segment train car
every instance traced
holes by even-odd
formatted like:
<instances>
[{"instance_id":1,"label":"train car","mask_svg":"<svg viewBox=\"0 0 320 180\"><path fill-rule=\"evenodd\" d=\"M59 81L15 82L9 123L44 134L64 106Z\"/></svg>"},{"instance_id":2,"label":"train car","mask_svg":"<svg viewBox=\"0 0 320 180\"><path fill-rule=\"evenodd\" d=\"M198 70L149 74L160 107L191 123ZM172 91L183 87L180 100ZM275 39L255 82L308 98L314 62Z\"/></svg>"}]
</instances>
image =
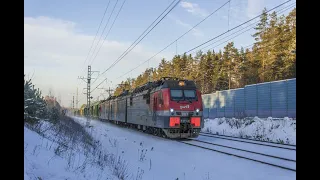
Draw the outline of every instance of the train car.
<instances>
[{"instance_id":1,"label":"train car","mask_svg":"<svg viewBox=\"0 0 320 180\"><path fill-rule=\"evenodd\" d=\"M84 109L86 106L86 104L84 104L80 107L79 112L80 117L81 116L84 116Z\"/></svg>"},{"instance_id":2,"label":"train car","mask_svg":"<svg viewBox=\"0 0 320 180\"><path fill-rule=\"evenodd\" d=\"M99 119L104 120L109 120L111 117L110 109L111 103L111 101L110 101L112 97L108 97L106 100L102 101L101 106L101 113Z\"/></svg>"},{"instance_id":3,"label":"train car","mask_svg":"<svg viewBox=\"0 0 320 180\"><path fill-rule=\"evenodd\" d=\"M92 108L92 117L97 118L99 117L99 111L100 105L100 101L97 101L93 103Z\"/></svg>"},{"instance_id":4,"label":"train car","mask_svg":"<svg viewBox=\"0 0 320 180\"><path fill-rule=\"evenodd\" d=\"M86 106L84 109L84 116L89 116L90 115L89 110L90 109Z\"/></svg>"},{"instance_id":5,"label":"train car","mask_svg":"<svg viewBox=\"0 0 320 180\"><path fill-rule=\"evenodd\" d=\"M203 105L200 91L197 88L194 81L184 80L180 80L176 78L165 77L157 81L148 83L135 89L130 93L126 91L117 97L111 97L104 101L99 118L103 120L110 120L119 123L132 126L147 132L168 137L169 138L180 138L197 137L203 125L203 118L202 114L203 110Z\"/></svg>"},{"instance_id":6,"label":"train car","mask_svg":"<svg viewBox=\"0 0 320 180\"><path fill-rule=\"evenodd\" d=\"M115 99L116 103L116 108L117 108L115 112L115 120L118 121L126 123L127 121L127 105L128 93L129 93L128 91L124 91L122 94Z\"/></svg>"},{"instance_id":7,"label":"train car","mask_svg":"<svg viewBox=\"0 0 320 180\"><path fill-rule=\"evenodd\" d=\"M100 116L100 111L101 111L100 107L101 101L95 101L97 102L93 102L90 106L90 113L91 117L95 118L99 118Z\"/></svg>"},{"instance_id":8,"label":"train car","mask_svg":"<svg viewBox=\"0 0 320 180\"><path fill-rule=\"evenodd\" d=\"M117 105L116 100L116 96L115 98L114 96L110 98L109 102L109 106L108 113L109 117L108 120L115 121L116 121Z\"/></svg>"}]
</instances>

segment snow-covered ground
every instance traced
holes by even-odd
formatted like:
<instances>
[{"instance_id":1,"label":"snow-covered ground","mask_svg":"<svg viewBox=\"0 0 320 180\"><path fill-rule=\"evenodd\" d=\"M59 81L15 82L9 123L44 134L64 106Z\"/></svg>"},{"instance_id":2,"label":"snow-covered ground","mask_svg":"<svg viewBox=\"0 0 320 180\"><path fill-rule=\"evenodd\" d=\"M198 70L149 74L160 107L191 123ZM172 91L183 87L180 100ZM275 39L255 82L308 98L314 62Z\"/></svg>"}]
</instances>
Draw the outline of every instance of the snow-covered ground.
<instances>
[{"instance_id":1,"label":"snow-covered ground","mask_svg":"<svg viewBox=\"0 0 320 180\"><path fill-rule=\"evenodd\" d=\"M296 145L296 120L286 118L280 119L264 118L253 117L255 118L248 118L240 120L238 119L217 118L213 119L205 119L204 127L201 131L215 134L226 135L230 136L246 138L267 141Z\"/></svg>"},{"instance_id":2,"label":"snow-covered ground","mask_svg":"<svg viewBox=\"0 0 320 180\"><path fill-rule=\"evenodd\" d=\"M81 126L77 127L75 122L72 126L55 126L47 122L41 121L42 126L37 132L31 130L25 126L24 131L24 180L66 180L103 179L118 179L117 177L120 173L115 173L113 165L115 165L117 161L112 154L107 154L102 151L98 143L89 140L91 139ZM98 145L89 145L93 143Z\"/></svg>"},{"instance_id":3,"label":"snow-covered ground","mask_svg":"<svg viewBox=\"0 0 320 180\"><path fill-rule=\"evenodd\" d=\"M163 180L213 180L217 179L222 180L231 180L235 179L240 180L248 180L252 179L257 180L267 180L271 179L276 180L289 180L296 179L296 172L286 170L260 163L239 158L186 145L175 141L154 136L130 129L117 126L113 124L96 120L90 120L88 124L85 118L79 117L72 117L75 121L86 127L86 131L90 133L93 138L101 143L101 147L107 151L120 157L128 163L127 170L130 179Z\"/></svg>"}]
</instances>

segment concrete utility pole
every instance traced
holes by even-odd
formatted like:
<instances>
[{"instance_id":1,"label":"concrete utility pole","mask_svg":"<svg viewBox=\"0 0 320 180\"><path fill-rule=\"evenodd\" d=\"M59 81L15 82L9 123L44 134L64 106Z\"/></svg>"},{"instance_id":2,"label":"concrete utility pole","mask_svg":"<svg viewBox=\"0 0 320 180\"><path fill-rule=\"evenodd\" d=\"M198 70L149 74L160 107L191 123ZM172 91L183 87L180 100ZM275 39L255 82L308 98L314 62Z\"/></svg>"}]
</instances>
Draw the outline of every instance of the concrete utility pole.
<instances>
[{"instance_id":1,"label":"concrete utility pole","mask_svg":"<svg viewBox=\"0 0 320 180\"><path fill-rule=\"evenodd\" d=\"M94 72L99 72L97 71L91 71L91 67L92 66L88 65L88 71L87 78L83 77L78 77L78 79L80 79L84 80L87 84L87 93L83 93L87 95L87 108L90 108L90 99L92 99L91 94L90 90L91 92L90 86L91 88L91 79L95 79L91 77Z\"/></svg>"},{"instance_id":2,"label":"concrete utility pole","mask_svg":"<svg viewBox=\"0 0 320 180\"><path fill-rule=\"evenodd\" d=\"M105 91L106 93L107 91L109 96L110 96L112 91L114 90L110 89L110 86L108 89L104 88L98 88L96 89L101 89Z\"/></svg>"},{"instance_id":3,"label":"concrete utility pole","mask_svg":"<svg viewBox=\"0 0 320 180\"><path fill-rule=\"evenodd\" d=\"M76 100L76 109L78 109L78 105L79 101L78 100L78 87L77 87Z\"/></svg>"},{"instance_id":4,"label":"concrete utility pole","mask_svg":"<svg viewBox=\"0 0 320 180\"><path fill-rule=\"evenodd\" d=\"M91 79L91 75L92 75L91 71L91 67L89 64L88 68L87 83L87 107L90 108L90 104L91 94L90 95L91 91L90 93L91 88L90 90L91 85L90 87Z\"/></svg>"},{"instance_id":5,"label":"concrete utility pole","mask_svg":"<svg viewBox=\"0 0 320 180\"><path fill-rule=\"evenodd\" d=\"M115 90L111 89L110 88L109 86L108 90L105 90L108 92L109 96L111 96L111 92Z\"/></svg>"}]
</instances>

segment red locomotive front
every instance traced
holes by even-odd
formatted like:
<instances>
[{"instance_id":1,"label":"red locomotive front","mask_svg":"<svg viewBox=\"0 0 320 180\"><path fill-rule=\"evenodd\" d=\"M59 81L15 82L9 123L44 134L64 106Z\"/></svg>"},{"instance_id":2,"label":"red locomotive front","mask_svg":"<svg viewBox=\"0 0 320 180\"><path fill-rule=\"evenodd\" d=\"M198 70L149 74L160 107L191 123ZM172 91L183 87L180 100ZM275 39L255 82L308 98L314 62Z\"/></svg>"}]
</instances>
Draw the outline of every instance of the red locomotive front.
<instances>
[{"instance_id":1,"label":"red locomotive front","mask_svg":"<svg viewBox=\"0 0 320 180\"><path fill-rule=\"evenodd\" d=\"M163 120L163 130L166 135L171 138L180 138L197 137L200 131L203 126L202 113L203 111L201 94L195 85L194 81L182 80L167 78L163 83L160 90L155 92L153 97L153 109L157 115L157 120Z\"/></svg>"}]
</instances>

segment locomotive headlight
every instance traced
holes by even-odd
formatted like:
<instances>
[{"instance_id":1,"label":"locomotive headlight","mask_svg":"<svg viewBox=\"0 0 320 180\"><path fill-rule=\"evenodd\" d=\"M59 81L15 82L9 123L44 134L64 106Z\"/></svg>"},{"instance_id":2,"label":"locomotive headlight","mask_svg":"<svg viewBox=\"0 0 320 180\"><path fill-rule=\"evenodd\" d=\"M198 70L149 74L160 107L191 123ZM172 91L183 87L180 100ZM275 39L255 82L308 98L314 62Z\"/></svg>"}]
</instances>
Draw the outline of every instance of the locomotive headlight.
<instances>
[{"instance_id":1,"label":"locomotive headlight","mask_svg":"<svg viewBox=\"0 0 320 180\"><path fill-rule=\"evenodd\" d=\"M199 113L199 109L196 109L196 112Z\"/></svg>"},{"instance_id":2,"label":"locomotive headlight","mask_svg":"<svg viewBox=\"0 0 320 180\"><path fill-rule=\"evenodd\" d=\"M174 111L174 109L170 108L170 112L173 113Z\"/></svg>"}]
</instances>

